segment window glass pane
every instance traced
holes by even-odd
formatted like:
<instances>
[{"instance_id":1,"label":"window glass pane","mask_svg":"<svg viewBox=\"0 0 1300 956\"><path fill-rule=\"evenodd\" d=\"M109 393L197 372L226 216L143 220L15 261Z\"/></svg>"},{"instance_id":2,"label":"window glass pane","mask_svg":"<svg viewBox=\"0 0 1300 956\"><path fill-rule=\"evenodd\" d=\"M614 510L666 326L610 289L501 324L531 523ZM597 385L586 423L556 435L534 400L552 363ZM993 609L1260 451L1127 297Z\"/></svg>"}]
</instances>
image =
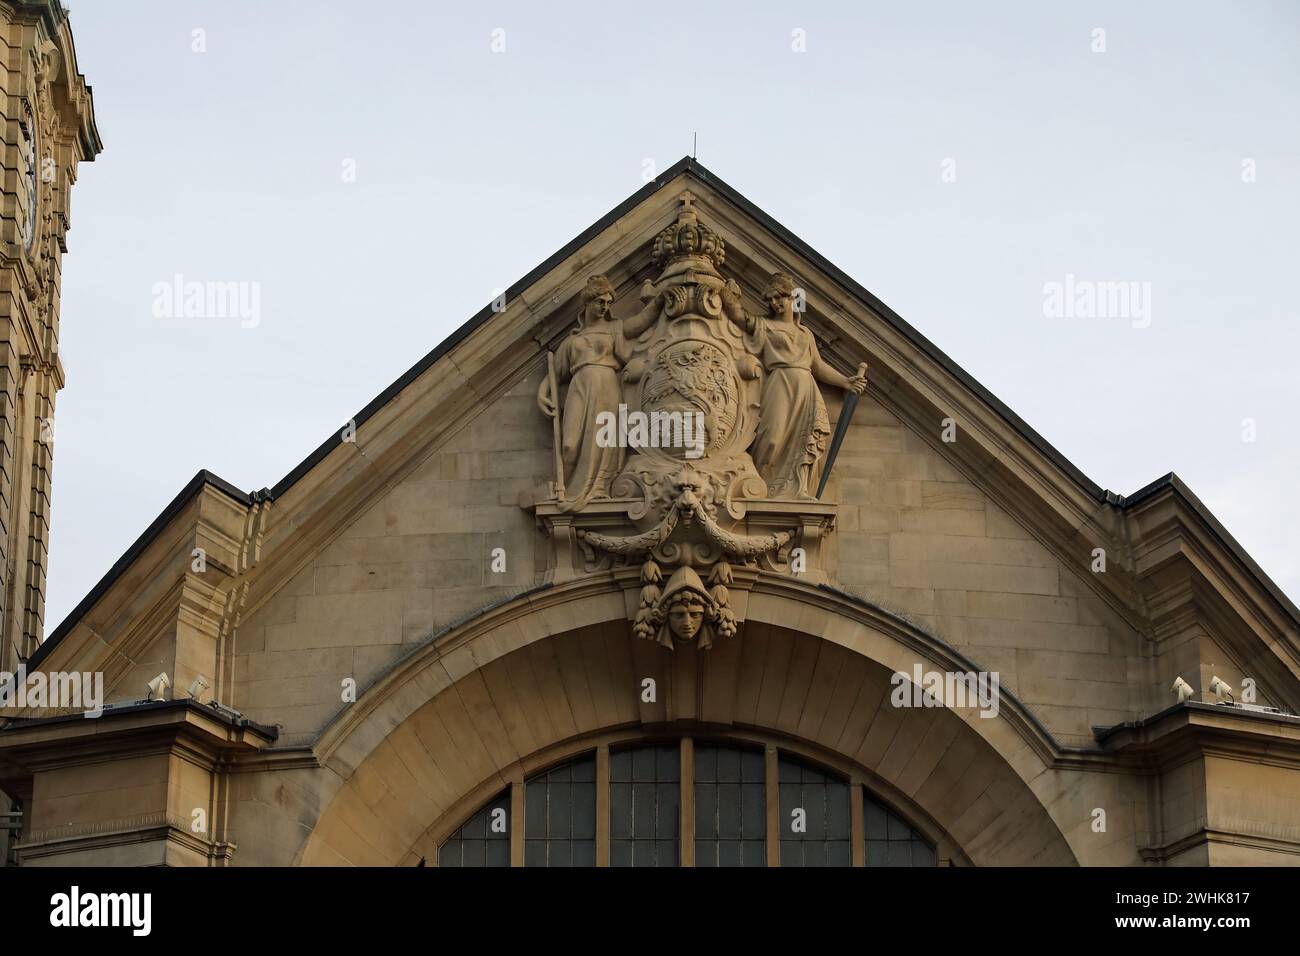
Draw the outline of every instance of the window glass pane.
<instances>
[{"instance_id":1,"label":"window glass pane","mask_svg":"<svg viewBox=\"0 0 1300 956\"><path fill-rule=\"evenodd\" d=\"M655 778L655 763L656 751L660 748L643 748L633 751L632 759L633 773L633 781L638 782L653 782Z\"/></svg>"},{"instance_id":2,"label":"window glass pane","mask_svg":"<svg viewBox=\"0 0 1300 956\"><path fill-rule=\"evenodd\" d=\"M887 865L887 849L888 845L887 841L881 840L874 840L868 839L866 850L866 867L882 867Z\"/></svg>"},{"instance_id":3,"label":"window glass pane","mask_svg":"<svg viewBox=\"0 0 1300 956\"><path fill-rule=\"evenodd\" d=\"M678 841L674 840L660 840L655 844L656 858L655 866L664 867L675 867L679 866Z\"/></svg>"},{"instance_id":4,"label":"window glass pane","mask_svg":"<svg viewBox=\"0 0 1300 956\"><path fill-rule=\"evenodd\" d=\"M697 782L701 780L717 781L717 747L698 745L694 748L695 756L695 778Z\"/></svg>"},{"instance_id":5,"label":"window glass pane","mask_svg":"<svg viewBox=\"0 0 1300 956\"><path fill-rule=\"evenodd\" d=\"M676 866L679 859L677 844L681 830L681 750L677 743L610 751L610 866Z\"/></svg>"},{"instance_id":6,"label":"window glass pane","mask_svg":"<svg viewBox=\"0 0 1300 956\"><path fill-rule=\"evenodd\" d=\"M937 856L934 846L899 815L867 792L864 796L864 820L866 832L866 866L871 867L932 867L937 865Z\"/></svg>"},{"instance_id":7,"label":"window glass pane","mask_svg":"<svg viewBox=\"0 0 1300 956\"><path fill-rule=\"evenodd\" d=\"M678 746L674 746L655 748L656 764L656 775L654 779L660 782L671 781L676 782L680 781L680 751Z\"/></svg>"},{"instance_id":8,"label":"window glass pane","mask_svg":"<svg viewBox=\"0 0 1300 956\"><path fill-rule=\"evenodd\" d=\"M883 840L887 838L888 814L884 807L868 796L865 801L864 812L864 821L867 840Z\"/></svg>"},{"instance_id":9,"label":"window glass pane","mask_svg":"<svg viewBox=\"0 0 1300 956\"><path fill-rule=\"evenodd\" d=\"M695 746L696 867L765 865L766 820L763 751L712 745L697 742Z\"/></svg>"},{"instance_id":10,"label":"window glass pane","mask_svg":"<svg viewBox=\"0 0 1300 956\"><path fill-rule=\"evenodd\" d=\"M570 796L571 784L566 782L550 782L548 788L547 836L552 839L564 840L571 836L571 825L572 803Z\"/></svg>"},{"instance_id":11,"label":"window glass pane","mask_svg":"<svg viewBox=\"0 0 1300 956\"><path fill-rule=\"evenodd\" d=\"M725 839L739 839L743 836L741 822L741 789L739 783L724 783L716 786L717 812L717 826L718 836Z\"/></svg>"},{"instance_id":12,"label":"window glass pane","mask_svg":"<svg viewBox=\"0 0 1300 956\"><path fill-rule=\"evenodd\" d=\"M572 821L572 836L575 841L591 841L595 839L596 831L596 790L594 776L591 781L575 781L572 791L573 808ZM591 762L594 770L594 761Z\"/></svg>"},{"instance_id":13,"label":"window glass pane","mask_svg":"<svg viewBox=\"0 0 1300 956\"><path fill-rule=\"evenodd\" d=\"M547 852L546 865L552 867L572 867L572 841L563 839L548 841L546 848Z\"/></svg>"},{"instance_id":14,"label":"window glass pane","mask_svg":"<svg viewBox=\"0 0 1300 956\"><path fill-rule=\"evenodd\" d=\"M718 834L718 825L715 810L717 799L717 784L702 782L697 778L695 785L696 789L695 808L695 833L697 841L717 839ZM697 852L697 865L706 865L699 862Z\"/></svg>"},{"instance_id":15,"label":"window glass pane","mask_svg":"<svg viewBox=\"0 0 1300 956\"><path fill-rule=\"evenodd\" d=\"M812 867L849 865L851 858L843 852L850 841L848 805L850 789L847 781L787 755L781 755L779 762L781 847L781 866Z\"/></svg>"},{"instance_id":16,"label":"window glass pane","mask_svg":"<svg viewBox=\"0 0 1300 956\"><path fill-rule=\"evenodd\" d=\"M800 765L793 761L783 759L779 761L778 778L778 782L782 784L792 783L797 784L801 782L802 778L802 769Z\"/></svg>"},{"instance_id":17,"label":"window glass pane","mask_svg":"<svg viewBox=\"0 0 1300 956\"><path fill-rule=\"evenodd\" d=\"M635 838L652 839L656 836L658 819L656 807L656 786L652 783L635 783L632 787L632 833Z\"/></svg>"},{"instance_id":18,"label":"window glass pane","mask_svg":"<svg viewBox=\"0 0 1300 956\"><path fill-rule=\"evenodd\" d=\"M462 867L484 867L486 863L486 840L468 840L463 842L463 858Z\"/></svg>"},{"instance_id":19,"label":"window glass pane","mask_svg":"<svg viewBox=\"0 0 1300 956\"><path fill-rule=\"evenodd\" d=\"M510 799L508 790L496 797L464 823L439 849L439 867L466 867L509 866Z\"/></svg>"},{"instance_id":20,"label":"window glass pane","mask_svg":"<svg viewBox=\"0 0 1300 956\"><path fill-rule=\"evenodd\" d=\"M631 751L623 750L621 751L611 751L610 758L610 781L631 782Z\"/></svg>"},{"instance_id":21,"label":"window glass pane","mask_svg":"<svg viewBox=\"0 0 1300 956\"><path fill-rule=\"evenodd\" d=\"M679 862L680 814L680 749L678 744L640 747L611 752L610 817L610 866L677 866Z\"/></svg>"},{"instance_id":22,"label":"window glass pane","mask_svg":"<svg viewBox=\"0 0 1300 956\"><path fill-rule=\"evenodd\" d=\"M545 832L546 824L546 793L545 788L537 787L527 787L525 794L525 831L533 833Z\"/></svg>"},{"instance_id":23,"label":"window glass pane","mask_svg":"<svg viewBox=\"0 0 1300 956\"><path fill-rule=\"evenodd\" d=\"M588 852L586 845L594 847L595 823L595 757L592 753L528 779L525 784L526 823L524 833L526 866L570 867L594 865L594 849Z\"/></svg>"},{"instance_id":24,"label":"window glass pane","mask_svg":"<svg viewBox=\"0 0 1300 956\"><path fill-rule=\"evenodd\" d=\"M611 840L610 853L610 863L611 867L628 867L632 866L631 840Z\"/></svg>"},{"instance_id":25,"label":"window glass pane","mask_svg":"<svg viewBox=\"0 0 1300 956\"><path fill-rule=\"evenodd\" d=\"M625 840L631 837L632 820L631 803L631 783L610 783L610 828L612 840Z\"/></svg>"},{"instance_id":26,"label":"window glass pane","mask_svg":"<svg viewBox=\"0 0 1300 956\"><path fill-rule=\"evenodd\" d=\"M765 842L766 832L765 787L763 783L743 783L741 787L742 815L741 830L751 840L761 835L760 842Z\"/></svg>"},{"instance_id":27,"label":"window glass pane","mask_svg":"<svg viewBox=\"0 0 1300 956\"><path fill-rule=\"evenodd\" d=\"M850 812L849 808L850 794L848 788L835 788L827 791L827 827L828 833L836 834L841 833L848 834L850 826Z\"/></svg>"},{"instance_id":28,"label":"window glass pane","mask_svg":"<svg viewBox=\"0 0 1300 956\"><path fill-rule=\"evenodd\" d=\"M739 783L740 777L740 751L732 748L718 748L718 783Z\"/></svg>"}]
</instances>

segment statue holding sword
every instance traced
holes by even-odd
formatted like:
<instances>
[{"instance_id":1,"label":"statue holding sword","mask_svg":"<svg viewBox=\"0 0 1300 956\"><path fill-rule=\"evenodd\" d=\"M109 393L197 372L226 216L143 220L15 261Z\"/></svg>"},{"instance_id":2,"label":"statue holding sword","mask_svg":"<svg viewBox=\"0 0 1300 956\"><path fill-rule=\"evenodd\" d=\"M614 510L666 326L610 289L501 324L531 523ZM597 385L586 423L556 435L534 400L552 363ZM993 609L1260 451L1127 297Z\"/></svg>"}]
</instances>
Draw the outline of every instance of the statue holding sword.
<instances>
[{"instance_id":1,"label":"statue holding sword","mask_svg":"<svg viewBox=\"0 0 1300 956\"><path fill-rule=\"evenodd\" d=\"M850 392L840 419L831 454L837 451L857 400L867 386L865 363L852 377L841 374L822 359L811 331L802 324L794 307L795 285L789 275L773 274L763 295L770 314L766 318L748 313L741 302L739 285L731 279L722 293L724 314L747 335L749 348L760 357L766 374L761 393L760 423L750 452L755 465L768 487L770 498L810 499L819 497L825 483L813 490L818 463L826 454L831 428L818 382Z\"/></svg>"}]
</instances>

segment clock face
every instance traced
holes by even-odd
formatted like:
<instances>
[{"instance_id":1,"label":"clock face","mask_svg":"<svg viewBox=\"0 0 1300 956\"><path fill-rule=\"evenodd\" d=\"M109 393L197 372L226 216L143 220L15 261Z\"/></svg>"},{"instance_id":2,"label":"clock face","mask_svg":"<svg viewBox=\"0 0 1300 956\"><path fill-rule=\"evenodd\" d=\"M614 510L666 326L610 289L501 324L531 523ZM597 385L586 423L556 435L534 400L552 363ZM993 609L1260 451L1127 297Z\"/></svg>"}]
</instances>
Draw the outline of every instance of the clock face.
<instances>
[{"instance_id":1,"label":"clock face","mask_svg":"<svg viewBox=\"0 0 1300 956\"><path fill-rule=\"evenodd\" d=\"M23 158L27 188L27 200L24 219L20 226L20 233L25 249L31 249L34 240L38 200L39 180L37 161L36 126L34 118L29 111L26 115L26 131Z\"/></svg>"}]
</instances>

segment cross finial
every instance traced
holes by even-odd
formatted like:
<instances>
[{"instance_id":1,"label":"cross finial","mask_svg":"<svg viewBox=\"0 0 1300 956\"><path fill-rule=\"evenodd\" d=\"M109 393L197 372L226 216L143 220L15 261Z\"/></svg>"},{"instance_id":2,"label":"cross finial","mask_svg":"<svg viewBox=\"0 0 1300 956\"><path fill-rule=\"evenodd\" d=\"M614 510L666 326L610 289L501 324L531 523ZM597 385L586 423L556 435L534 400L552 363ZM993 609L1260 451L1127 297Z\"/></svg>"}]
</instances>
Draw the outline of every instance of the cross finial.
<instances>
[{"instance_id":1,"label":"cross finial","mask_svg":"<svg viewBox=\"0 0 1300 956\"><path fill-rule=\"evenodd\" d=\"M697 211L693 204L695 198L691 192L688 190L682 194L681 201L682 205L679 211L678 222L687 222L694 223L697 219Z\"/></svg>"}]
</instances>

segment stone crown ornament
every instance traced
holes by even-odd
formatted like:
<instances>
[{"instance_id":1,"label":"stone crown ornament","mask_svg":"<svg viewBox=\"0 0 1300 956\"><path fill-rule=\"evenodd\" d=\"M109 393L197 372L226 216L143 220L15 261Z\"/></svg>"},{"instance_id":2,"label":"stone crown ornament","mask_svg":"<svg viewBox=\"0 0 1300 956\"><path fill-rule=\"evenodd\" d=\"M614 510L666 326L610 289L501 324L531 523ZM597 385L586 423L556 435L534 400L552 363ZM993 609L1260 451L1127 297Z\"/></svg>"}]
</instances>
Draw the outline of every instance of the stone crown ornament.
<instances>
[{"instance_id":1,"label":"stone crown ornament","mask_svg":"<svg viewBox=\"0 0 1300 956\"><path fill-rule=\"evenodd\" d=\"M713 230L700 222L693 206L693 197L687 192L683 198L683 207L676 222L660 232L653 242L652 261L656 266L667 266L676 260L707 259L712 269L721 269L725 259L725 243Z\"/></svg>"}]
</instances>

